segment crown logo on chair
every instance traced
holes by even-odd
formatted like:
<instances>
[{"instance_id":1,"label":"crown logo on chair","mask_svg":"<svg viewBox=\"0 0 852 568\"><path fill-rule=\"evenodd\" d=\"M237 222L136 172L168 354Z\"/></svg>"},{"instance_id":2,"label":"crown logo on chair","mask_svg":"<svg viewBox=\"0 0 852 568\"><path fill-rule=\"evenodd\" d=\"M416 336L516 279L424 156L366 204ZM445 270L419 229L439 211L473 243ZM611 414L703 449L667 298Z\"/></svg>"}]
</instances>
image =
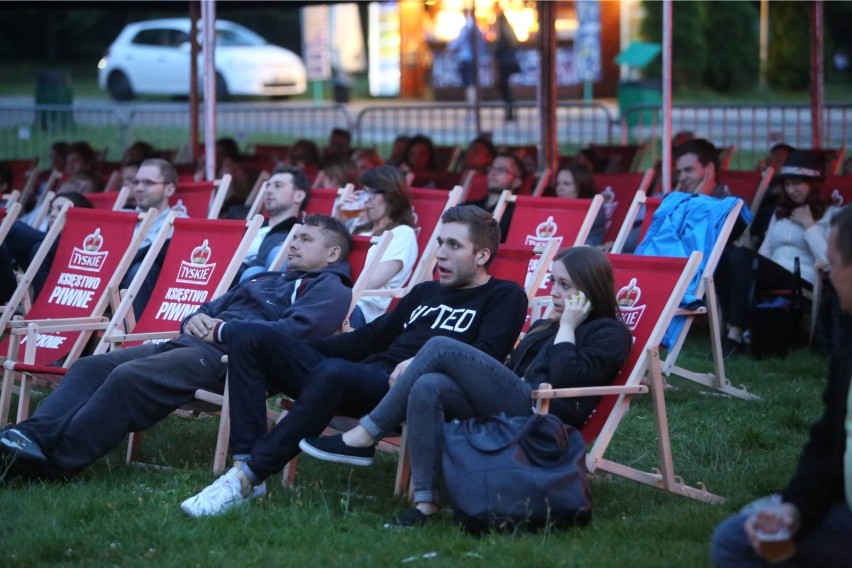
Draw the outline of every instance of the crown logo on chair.
<instances>
[{"instance_id":1,"label":"crown logo on chair","mask_svg":"<svg viewBox=\"0 0 852 568\"><path fill-rule=\"evenodd\" d=\"M201 245L194 248L191 254L191 261L193 264L202 265L206 264L209 259L211 255L211 249L208 244L208 240L206 238Z\"/></svg>"},{"instance_id":2,"label":"crown logo on chair","mask_svg":"<svg viewBox=\"0 0 852 568\"><path fill-rule=\"evenodd\" d=\"M844 198L843 197L838 189L834 189L831 194L831 200L833 204L838 207L842 207L844 202Z\"/></svg>"},{"instance_id":3,"label":"crown logo on chair","mask_svg":"<svg viewBox=\"0 0 852 568\"><path fill-rule=\"evenodd\" d=\"M546 239L551 238L555 235L558 228L557 224L554 221L552 216L548 216L547 220L539 224L536 228L536 236L541 239Z\"/></svg>"},{"instance_id":4,"label":"crown logo on chair","mask_svg":"<svg viewBox=\"0 0 852 568\"><path fill-rule=\"evenodd\" d=\"M617 304L621 307L632 307L638 302L641 296L641 290L637 285L637 278L632 278L627 286L622 287L616 295Z\"/></svg>"},{"instance_id":5,"label":"crown logo on chair","mask_svg":"<svg viewBox=\"0 0 852 568\"><path fill-rule=\"evenodd\" d=\"M607 203L615 200L615 195L613 191L611 186L607 186L601 193L602 197L603 197L604 203Z\"/></svg>"},{"instance_id":6,"label":"crown logo on chair","mask_svg":"<svg viewBox=\"0 0 852 568\"><path fill-rule=\"evenodd\" d=\"M100 228L96 228L94 233L87 235L83 242L83 247L85 251L92 252L96 252L100 249L103 244L103 238L100 234Z\"/></svg>"}]
</instances>

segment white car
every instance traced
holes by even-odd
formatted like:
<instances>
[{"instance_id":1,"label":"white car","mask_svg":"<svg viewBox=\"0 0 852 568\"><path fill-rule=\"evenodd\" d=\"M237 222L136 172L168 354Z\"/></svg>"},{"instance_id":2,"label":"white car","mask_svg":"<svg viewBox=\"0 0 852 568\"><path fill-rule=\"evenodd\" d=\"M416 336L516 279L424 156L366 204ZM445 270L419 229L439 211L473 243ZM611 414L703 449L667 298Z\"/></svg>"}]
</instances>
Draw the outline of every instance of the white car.
<instances>
[{"instance_id":1,"label":"white car","mask_svg":"<svg viewBox=\"0 0 852 568\"><path fill-rule=\"evenodd\" d=\"M99 88L108 90L115 100L129 100L138 94L189 95L190 21L187 17L137 22L127 25L112 44L98 64L99 74ZM216 38L215 59L217 99L224 100L230 95L254 95L277 96L299 94L306 91L306 69L299 57L291 51L270 44L257 34L235 23L219 20L216 24ZM199 54L199 82L203 73L202 59ZM202 35L199 30L199 42Z\"/></svg>"}]
</instances>

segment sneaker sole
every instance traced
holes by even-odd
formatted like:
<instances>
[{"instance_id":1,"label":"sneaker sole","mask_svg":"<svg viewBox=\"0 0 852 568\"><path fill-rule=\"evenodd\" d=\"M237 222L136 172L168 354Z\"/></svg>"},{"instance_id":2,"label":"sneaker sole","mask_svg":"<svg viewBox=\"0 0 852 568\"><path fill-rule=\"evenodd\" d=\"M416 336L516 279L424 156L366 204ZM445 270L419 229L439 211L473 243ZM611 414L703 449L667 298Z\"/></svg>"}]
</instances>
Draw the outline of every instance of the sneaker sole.
<instances>
[{"instance_id":1,"label":"sneaker sole","mask_svg":"<svg viewBox=\"0 0 852 568\"><path fill-rule=\"evenodd\" d=\"M300 449L307 454L318 459L331 462L363 467L373 465L374 458L364 458L352 456L347 456L325 452L314 447L302 440L299 444Z\"/></svg>"}]
</instances>

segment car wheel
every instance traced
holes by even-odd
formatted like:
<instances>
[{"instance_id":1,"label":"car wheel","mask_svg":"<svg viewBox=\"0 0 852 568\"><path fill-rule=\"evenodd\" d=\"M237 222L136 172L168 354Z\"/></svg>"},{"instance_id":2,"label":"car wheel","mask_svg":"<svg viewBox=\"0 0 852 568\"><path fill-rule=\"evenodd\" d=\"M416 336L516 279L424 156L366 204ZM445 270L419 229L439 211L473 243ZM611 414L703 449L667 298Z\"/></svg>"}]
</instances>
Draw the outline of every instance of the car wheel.
<instances>
[{"instance_id":1,"label":"car wheel","mask_svg":"<svg viewBox=\"0 0 852 568\"><path fill-rule=\"evenodd\" d=\"M217 101L226 101L230 96L226 80L221 74L217 72L216 75L216 97Z\"/></svg>"},{"instance_id":2,"label":"car wheel","mask_svg":"<svg viewBox=\"0 0 852 568\"><path fill-rule=\"evenodd\" d=\"M122 71L114 71L108 76L107 86L112 98L118 101L126 101L134 98L134 93L128 78Z\"/></svg>"}]
</instances>

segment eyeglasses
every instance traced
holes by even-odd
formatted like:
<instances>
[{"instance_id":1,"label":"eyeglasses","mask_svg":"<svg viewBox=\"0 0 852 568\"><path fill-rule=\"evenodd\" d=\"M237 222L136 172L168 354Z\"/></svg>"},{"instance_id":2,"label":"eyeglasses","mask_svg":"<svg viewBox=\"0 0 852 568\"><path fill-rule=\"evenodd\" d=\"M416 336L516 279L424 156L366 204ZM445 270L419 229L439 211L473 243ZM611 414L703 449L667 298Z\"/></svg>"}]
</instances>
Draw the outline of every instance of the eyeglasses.
<instances>
[{"instance_id":1,"label":"eyeglasses","mask_svg":"<svg viewBox=\"0 0 852 568\"><path fill-rule=\"evenodd\" d=\"M144 179L132 179L131 182L132 186L141 185L148 189L155 186L159 185L163 185L167 182L161 180L161 181L148 180Z\"/></svg>"},{"instance_id":2,"label":"eyeglasses","mask_svg":"<svg viewBox=\"0 0 852 568\"><path fill-rule=\"evenodd\" d=\"M500 166L496 167L491 166L486 169L489 173L493 171L497 172L499 174L503 175L510 174L514 176L515 175L513 171L508 168Z\"/></svg>"}]
</instances>

